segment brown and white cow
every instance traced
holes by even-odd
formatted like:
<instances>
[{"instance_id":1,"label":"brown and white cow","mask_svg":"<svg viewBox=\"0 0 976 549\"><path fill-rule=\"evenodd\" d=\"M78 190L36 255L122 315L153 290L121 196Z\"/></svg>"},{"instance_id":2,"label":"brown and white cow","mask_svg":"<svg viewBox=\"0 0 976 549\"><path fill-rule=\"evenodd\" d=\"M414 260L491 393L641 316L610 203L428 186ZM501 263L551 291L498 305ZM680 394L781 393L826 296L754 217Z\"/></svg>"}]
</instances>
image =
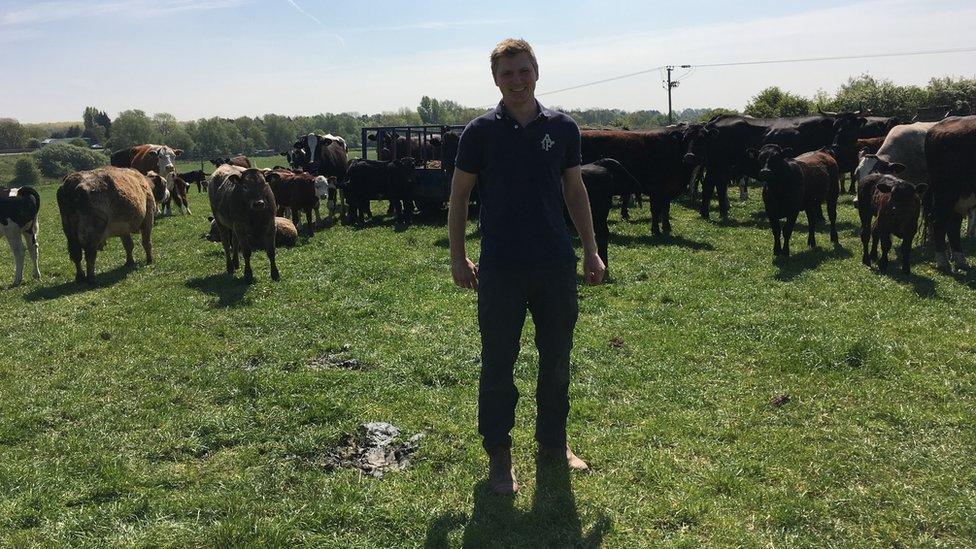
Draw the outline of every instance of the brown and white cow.
<instances>
[{"instance_id":1,"label":"brown and white cow","mask_svg":"<svg viewBox=\"0 0 976 549\"><path fill-rule=\"evenodd\" d=\"M172 195L176 181L177 171L175 165L176 158L182 154L182 149L174 149L166 145L145 144L118 151L111 156L111 166L123 168L132 168L145 175L152 171L160 175L165 182L167 191ZM183 206L179 205L182 214ZM187 206L187 214L190 213Z\"/></svg>"},{"instance_id":2,"label":"brown and white cow","mask_svg":"<svg viewBox=\"0 0 976 549\"><path fill-rule=\"evenodd\" d=\"M936 256L940 268L949 268L950 257L956 268L968 269L961 243L961 226L963 218L976 206L976 116L948 117L935 124L926 135L925 150L929 175L929 192L931 196L926 202L930 209L926 213L931 219L936 247ZM948 250L944 247L948 237Z\"/></svg>"}]
</instances>

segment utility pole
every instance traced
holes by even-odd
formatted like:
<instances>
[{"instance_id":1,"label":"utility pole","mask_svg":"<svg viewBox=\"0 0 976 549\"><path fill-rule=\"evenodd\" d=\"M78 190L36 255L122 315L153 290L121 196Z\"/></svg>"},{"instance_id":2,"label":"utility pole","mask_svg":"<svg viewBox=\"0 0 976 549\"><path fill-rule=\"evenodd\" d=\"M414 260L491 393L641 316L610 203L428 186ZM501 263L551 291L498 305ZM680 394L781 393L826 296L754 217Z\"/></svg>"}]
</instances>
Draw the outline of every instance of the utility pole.
<instances>
[{"instance_id":1,"label":"utility pole","mask_svg":"<svg viewBox=\"0 0 976 549\"><path fill-rule=\"evenodd\" d=\"M680 83L679 81L672 81L672 72L676 67L672 65L666 66L667 76L668 107L668 120L669 125L673 123L672 96L672 89L677 87ZM690 65L680 65L680 68L690 68Z\"/></svg>"}]
</instances>

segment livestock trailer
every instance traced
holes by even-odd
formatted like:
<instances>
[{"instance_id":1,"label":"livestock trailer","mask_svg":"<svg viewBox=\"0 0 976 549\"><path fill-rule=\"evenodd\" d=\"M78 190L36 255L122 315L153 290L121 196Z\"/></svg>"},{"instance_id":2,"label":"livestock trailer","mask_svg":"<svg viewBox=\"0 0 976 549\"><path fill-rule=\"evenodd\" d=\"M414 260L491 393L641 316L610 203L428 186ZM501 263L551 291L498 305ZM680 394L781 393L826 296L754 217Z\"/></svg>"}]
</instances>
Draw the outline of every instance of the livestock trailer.
<instances>
[{"instance_id":1,"label":"livestock trailer","mask_svg":"<svg viewBox=\"0 0 976 549\"><path fill-rule=\"evenodd\" d=\"M455 138L464 129L464 125L408 125L401 126L361 127L361 136L362 158L368 158L369 148L376 149L376 159L389 160L410 156L414 158L416 183L413 193L413 200L421 211L439 211L450 198L450 178L453 172L454 157L457 147L457 140L442 137L450 133Z\"/></svg>"}]
</instances>

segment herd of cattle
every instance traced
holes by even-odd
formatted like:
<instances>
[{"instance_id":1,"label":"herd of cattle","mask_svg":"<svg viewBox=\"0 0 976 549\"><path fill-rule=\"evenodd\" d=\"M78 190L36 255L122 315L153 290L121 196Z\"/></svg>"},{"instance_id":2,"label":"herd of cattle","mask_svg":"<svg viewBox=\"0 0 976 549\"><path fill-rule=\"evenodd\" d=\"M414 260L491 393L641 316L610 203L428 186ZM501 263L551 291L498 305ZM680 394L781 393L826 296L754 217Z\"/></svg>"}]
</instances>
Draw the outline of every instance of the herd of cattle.
<instances>
[{"instance_id":1,"label":"herd of cattle","mask_svg":"<svg viewBox=\"0 0 976 549\"><path fill-rule=\"evenodd\" d=\"M881 243L880 269L886 268L892 235L902 238L901 256L904 272L910 270L910 252L921 215L940 268L967 268L961 245L961 223L968 212L970 236L976 226L972 217L976 201L976 116L950 117L935 123L900 124L896 118L864 116L859 112L822 112L813 116L766 119L721 114L703 124L682 124L646 131L586 129L581 130L582 171L591 206L600 255L606 262L609 233L607 221L613 196L623 197L623 218L631 195L650 196L652 234L670 233L670 202L701 183L700 215L708 219L713 195L723 220L729 212L728 184L750 178L761 181L764 210L774 237L773 255L789 256L791 233L800 211L807 213L809 247L816 246L815 232L826 203L831 240L837 243L836 216L843 175L849 174L860 219L864 263L871 264ZM227 272L233 275L243 254L245 279L252 279L251 250L263 249L269 258L272 279L279 280L274 248L294 244L302 212L309 234L321 220L319 205L325 199L330 217L345 213L349 222L363 223L372 200L388 200L398 220L407 221L414 207L417 168L434 161L449 179L460 134L447 128L439 134L420 138L390 131L375 134L379 160L348 159L346 142L339 136L310 134L300 137L286 154L289 166L256 170L245 156L213 159L215 170L209 176L200 170L179 174L174 163L182 151L163 145L141 145L113 153L110 166L67 175L56 195L77 281L93 281L95 257L109 237L121 237L129 265L134 264L132 234L139 232L148 262L152 262L151 232L156 214L171 213L171 204L189 215L188 184L195 183L200 194L206 189L213 214L210 239L223 243ZM22 282L25 239L37 275L37 217L40 201L36 191L27 187L0 191L0 224L16 258L14 285Z\"/></svg>"}]
</instances>

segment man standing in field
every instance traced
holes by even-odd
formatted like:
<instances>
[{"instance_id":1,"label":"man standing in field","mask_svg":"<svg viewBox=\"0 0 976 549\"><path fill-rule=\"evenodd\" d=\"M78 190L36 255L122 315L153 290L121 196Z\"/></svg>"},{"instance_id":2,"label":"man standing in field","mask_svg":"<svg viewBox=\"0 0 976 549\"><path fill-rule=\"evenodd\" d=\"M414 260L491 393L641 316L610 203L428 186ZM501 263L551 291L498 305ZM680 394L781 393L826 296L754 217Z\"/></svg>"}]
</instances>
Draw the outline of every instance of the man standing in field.
<instances>
[{"instance_id":1,"label":"man standing in field","mask_svg":"<svg viewBox=\"0 0 976 549\"><path fill-rule=\"evenodd\" d=\"M540 454L563 460L573 469L586 470L588 465L570 450L566 437L570 360L574 329L577 318L576 258L563 212L564 203L583 242L585 281L601 283L606 268L598 255L587 194L581 178L580 131L568 115L545 108L534 97L539 68L532 48L525 40L506 39L496 46L490 57L493 78L503 97L496 108L470 122L461 135L452 185L449 214L449 229L452 276L456 285L478 291L478 319L482 345L478 411L478 429L489 457L489 485L496 493L515 493L519 489L512 465L510 432L513 427L518 393L512 374L527 310L531 313L536 329L535 342L540 356L536 396L538 410L535 433ZM480 201L481 253L477 266L466 256L465 239L469 195L477 181Z\"/></svg>"}]
</instances>

